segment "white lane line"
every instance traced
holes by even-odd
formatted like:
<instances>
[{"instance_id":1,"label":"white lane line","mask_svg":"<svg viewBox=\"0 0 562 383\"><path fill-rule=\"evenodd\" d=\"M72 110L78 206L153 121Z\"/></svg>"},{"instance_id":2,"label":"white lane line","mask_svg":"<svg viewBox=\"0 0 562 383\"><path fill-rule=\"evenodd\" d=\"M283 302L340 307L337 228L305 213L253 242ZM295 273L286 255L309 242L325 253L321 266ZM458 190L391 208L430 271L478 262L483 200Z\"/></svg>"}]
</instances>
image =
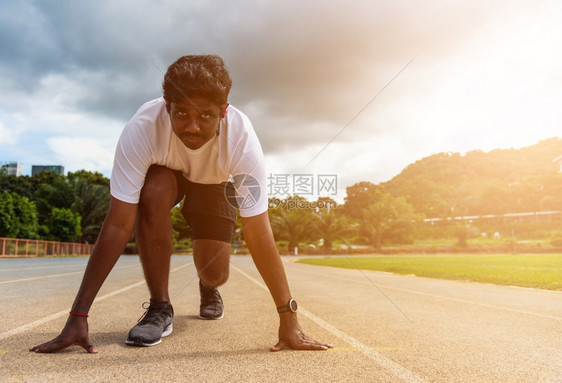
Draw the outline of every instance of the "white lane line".
<instances>
[{"instance_id":1,"label":"white lane line","mask_svg":"<svg viewBox=\"0 0 562 383\"><path fill-rule=\"evenodd\" d=\"M60 268L62 266L58 265L53 265L53 266L33 267L16 268L10 269L0 269L0 273L4 272L21 271L32 271L46 269ZM84 268L84 267L86 263L85 262L83 263L77 263L73 265L67 265L70 267L77 266L75 267L80 267Z\"/></svg>"},{"instance_id":2,"label":"white lane line","mask_svg":"<svg viewBox=\"0 0 562 383\"><path fill-rule=\"evenodd\" d=\"M14 283L18 282L22 282L35 280L49 278L65 276L72 275L83 274L85 270L80 270L82 271L63 273L46 275L42 276L25 278L10 280L4 281L0 281L0 284Z\"/></svg>"},{"instance_id":3,"label":"white lane line","mask_svg":"<svg viewBox=\"0 0 562 383\"><path fill-rule=\"evenodd\" d=\"M52 320L68 315L69 310L63 310L48 316L13 329L0 334L0 340L2 340L12 336L17 335L43 324ZM124 292L141 285L145 283L145 280L143 280L96 298L93 303L96 303L104 300ZM190 262L183 265L177 267L170 270L170 274L171 273L191 265L194 263Z\"/></svg>"},{"instance_id":4,"label":"white lane line","mask_svg":"<svg viewBox=\"0 0 562 383\"><path fill-rule=\"evenodd\" d=\"M562 320L562 317L546 314L538 313L530 311L483 303L435 294L400 288L392 286L377 283L377 286L385 289L398 291L406 293L452 301L460 303L474 305L487 308L503 310L525 315L529 315L558 320ZM368 282L360 279L351 279L333 276L325 273L315 272L306 270L290 268L294 271L327 277L348 282L361 283L359 284L372 285ZM402 275L392 274L395 275L400 276Z\"/></svg>"},{"instance_id":5,"label":"white lane line","mask_svg":"<svg viewBox=\"0 0 562 383\"><path fill-rule=\"evenodd\" d=\"M41 279L57 277L63 276L84 274L85 268L84 266L83 269L79 271L64 273L44 275L42 276L24 278L4 281L0 281L0 284L14 283ZM141 265L139 264L134 264L136 265L131 265L115 267L113 270L117 270Z\"/></svg>"},{"instance_id":6,"label":"white lane line","mask_svg":"<svg viewBox=\"0 0 562 383\"><path fill-rule=\"evenodd\" d=\"M24 325L0 334L0 340L19 334L38 326L45 323L63 316L68 315L68 310L64 310ZM146 282L143 280L113 292L97 298L94 301L94 303L101 301L118 294L131 289L141 285Z\"/></svg>"},{"instance_id":7,"label":"white lane line","mask_svg":"<svg viewBox=\"0 0 562 383\"><path fill-rule=\"evenodd\" d=\"M334 335L346 342L385 369L390 372L403 381L408 382L424 382L424 380L408 369L386 357L347 334L333 326L327 322L299 306L299 313L303 315L317 324ZM269 292L268 288L261 282L257 280L235 266L231 262L231 267L263 289Z\"/></svg>"}]
</instances>

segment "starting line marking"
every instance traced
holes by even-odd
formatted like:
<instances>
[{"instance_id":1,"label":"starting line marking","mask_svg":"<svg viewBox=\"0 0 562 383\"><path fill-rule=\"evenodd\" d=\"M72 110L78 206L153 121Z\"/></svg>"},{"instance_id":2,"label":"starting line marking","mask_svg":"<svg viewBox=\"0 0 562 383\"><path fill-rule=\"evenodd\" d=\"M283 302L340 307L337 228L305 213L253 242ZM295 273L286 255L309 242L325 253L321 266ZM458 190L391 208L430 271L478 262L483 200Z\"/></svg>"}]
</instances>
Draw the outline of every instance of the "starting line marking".
<instances>
[{"instance_id":1,"label":"starting line marking","mask_svg":"<svg viewBox=\"0 0 562 383\"><path fill-rule=\"evenodd\" d=\"M351 336L336 328L327 322L308 311L300 307L299 308L299 313L303 315L334 335L343 340L372 360L396 376L403 381L408 382L424 382L424 380L406 368L382 355L370 347L365 345ZM268 288L262 283L236 267L231 262L230 266L238 272L263 289L269 292Z\"/></svg>"}]
</instances>

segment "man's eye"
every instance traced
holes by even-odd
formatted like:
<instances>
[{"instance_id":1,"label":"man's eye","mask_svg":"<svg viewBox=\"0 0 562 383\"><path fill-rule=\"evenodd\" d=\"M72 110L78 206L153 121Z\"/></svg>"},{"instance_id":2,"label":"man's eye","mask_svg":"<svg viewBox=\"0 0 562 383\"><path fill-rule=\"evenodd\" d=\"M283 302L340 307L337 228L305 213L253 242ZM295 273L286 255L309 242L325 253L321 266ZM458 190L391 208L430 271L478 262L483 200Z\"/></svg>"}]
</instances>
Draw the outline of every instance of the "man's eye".
<instances>
[{"instance_id":1,"label":"man's eye","mask_svg":"<svg viewBox=\"0 0 562 383\"><path fill-rule=\"evenodd\" d=\"M203 114L200 116L204 119L210 119L211 117L211 115L209 114Z\"/></svg>"},{"instance_id":2,"label":"man's eye","mask_svg":"<svg viewBox=\"0 0 562 383\"><path fill-rule=\"evenodd\" d=\"M177 111L176 114L178 117L186 117L187 115L187 113L182 111Z\"/></svg>"}]
</instances>

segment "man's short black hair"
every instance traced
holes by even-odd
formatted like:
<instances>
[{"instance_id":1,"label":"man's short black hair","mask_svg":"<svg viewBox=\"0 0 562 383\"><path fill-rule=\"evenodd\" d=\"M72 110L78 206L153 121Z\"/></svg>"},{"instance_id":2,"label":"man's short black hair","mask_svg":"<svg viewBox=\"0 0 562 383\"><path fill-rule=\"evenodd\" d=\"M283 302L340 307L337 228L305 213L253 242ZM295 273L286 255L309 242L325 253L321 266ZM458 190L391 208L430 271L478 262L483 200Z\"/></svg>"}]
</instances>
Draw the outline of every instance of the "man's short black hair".
<instances>
[{"instance_id":1,"label":"man's short black hair","mask_svg":"<svg viewBox=\"0 0 562 383\"><path fill-rule=\"evenodd\" d=\"M220 106L224 105L228 99L228 95L232 85L232 81L223 61L218 55L187 55L181 57L169 66L164 78L163 85L163 93L164 97L168 103L184 101L186 97L203 96Z\"/></svg>"}]
</instances>

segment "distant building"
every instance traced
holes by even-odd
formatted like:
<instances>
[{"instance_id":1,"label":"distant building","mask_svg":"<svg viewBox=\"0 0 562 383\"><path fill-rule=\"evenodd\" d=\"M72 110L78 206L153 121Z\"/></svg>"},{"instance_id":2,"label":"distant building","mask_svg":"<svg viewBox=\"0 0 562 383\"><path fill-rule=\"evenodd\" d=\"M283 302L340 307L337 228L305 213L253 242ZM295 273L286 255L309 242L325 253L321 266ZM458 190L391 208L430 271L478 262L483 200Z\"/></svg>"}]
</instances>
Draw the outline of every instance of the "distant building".
<instances>
[{"instance_id":1,"label":"distant building","mask_svg":"<svg viewBox=\"0 0 562 383\"><path fill-rule=\"evenodd\" d=\"M559 173L560 171L562 174L562 155L561 155L559 156L553 160L553 162L558 164L560 167Z\"/></svg>"},{"instance_id":2,"label":"distant building","mask_svg":"<svg viewBox=\"0 0 562 383\"><path fill-rule=\"evenodd\" d=\"M2 163L1 167L5 172L8 175L14 175L18 177L23 175L23 163L11 162L9 163Z\"/></svg>"},{"instance_id":3,"label":"distant building","mask_svg":"<svg viewBox=\"0 0 562 383\"><path fill-rule=\"evenodd\" d=\"M60 175L64 175L64 166L60 165L32 165L32 176L45 171L52 171Z\"/></svg>"}]
</instances>

